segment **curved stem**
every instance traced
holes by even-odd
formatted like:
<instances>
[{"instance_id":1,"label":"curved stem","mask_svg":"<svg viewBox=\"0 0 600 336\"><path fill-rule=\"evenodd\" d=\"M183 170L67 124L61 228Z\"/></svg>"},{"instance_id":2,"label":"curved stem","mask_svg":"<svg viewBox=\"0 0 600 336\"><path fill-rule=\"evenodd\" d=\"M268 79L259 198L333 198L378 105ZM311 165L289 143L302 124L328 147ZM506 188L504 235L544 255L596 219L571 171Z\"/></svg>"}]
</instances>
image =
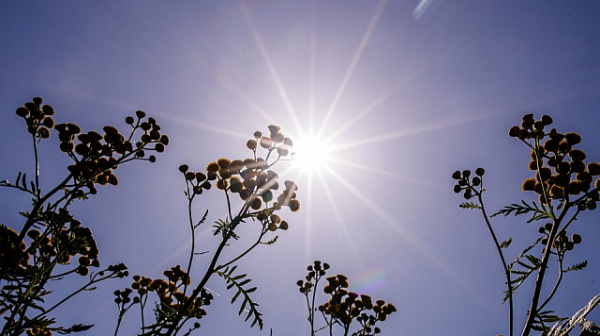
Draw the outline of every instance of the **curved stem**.
<instances>
[{"instance_id":1,"label":"curved stem","mask_svg":"<svg viewBox=\"0 0 600 336\"><path fill-rule=\"evenodd\" d=\"M512 286L511 282L510 271L505 260L504 255L494 231L492 227L488 216L486 212L481 194L481 192L477 192L477 196L481 207L481 211L489 231L494 241L497 250L501 260L506 279L508 289L509 311L509 335L513 336L514 332L514 309L512 292L513 292Z\"/></svg>"},{"instance_id":2,"label":"curved stem","mask_svg":"<svg viewBox=\"0 0 600 336\"><path fill-rule=\"evenodd\" d=\"M192 194L190 194L190 190L189 183L186 178L186 184L188 203L188 216L191 233L191 246L190 255L186 271L189 279L189 274L190 274L194 256L195 246L195 230L193 218L192 205L195 194L192 187ZM185 298L188 287L188 281L185 280L183 293Z\"/></svg>"},{"instance_id":3,"label":"curved stem","mask_svg":"<svg viewBox=\"0 0 600 336\"><path fill-rule=\"evenodd\" d=\"M558 269L558 276L556 281L551 292L546 299L538 308L538 310L542 310L550 301L556 292L562 280L563 274L564 274L562 266L563 266L563 259L561 255L559 253L558 260L558 264L559 262Z\"/></svg>"},{"instance_id":4,"label":"curved stem","mask_svg":"<svg viewBox=\"0 0 600 336\"><path fill-rule=\"evenodd\" d=\"M246 255L252 250L259 244L266 233L268 231L263 228L256 242L254 243L247 249L242 253L233 259L228 262L224 264L220 265L221 268L226 267L239 260Z\"/></svg>"}]
</instances>

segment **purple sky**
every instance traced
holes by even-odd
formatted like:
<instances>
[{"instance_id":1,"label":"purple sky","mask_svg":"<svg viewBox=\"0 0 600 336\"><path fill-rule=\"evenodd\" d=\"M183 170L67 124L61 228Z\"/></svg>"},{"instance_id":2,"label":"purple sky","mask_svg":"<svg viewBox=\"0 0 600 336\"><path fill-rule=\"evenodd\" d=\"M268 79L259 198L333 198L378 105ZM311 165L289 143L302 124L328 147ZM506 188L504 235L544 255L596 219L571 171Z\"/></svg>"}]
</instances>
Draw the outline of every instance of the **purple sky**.
<instances>
[{"instance_id":1,"label":"purple sky","mask_svg":"<svg viewBox=\"0 0 600 336\"><path fill-rule=\"evenodd\" d=\"M486 167L487 206L493 211L513 202L537 198L520 191L521 180L530 176L528 149L506 133L525 113L551 114L559 131L579 131L590 160L600 160L600 144L597 132L600 121L600 2L591 0L526 1L522 0L472 1L396 1L271 0L257 1L1 1L0 10L0 179L14 179L20 170L32 172L31 145L22 120L14 114L15 109L38 95L57 109L56 122L76 122L86 131L110 124L125 129L124 118L139 109L156 118L172 142L156 163L135 162L118 169L119 187L105 187L89 201L76 204L72 212L94 230L104 265L124 261L133 273L157 277L168 267L186 262L189 241L184 184L177 167L184 162L198 170L220 157L239 158L251 155L244 145L256 130L266 131L269 124L279 124L286 135L298 140L302 133L332 137L333 154L327 169L301 174L296 169L281 178L297 180L302 209L299 213L283 213L291 225L274 246L261 246L238 266L259 288L254 297L264 314L266 330L250 329L227 299L235 294L226 290L221 279L214 278L207 286L218 294L200 331L208 335L269 335L307 335L306 308L295 282L305 275L305 267L317 258L332 264L332 273L346 273L356 289L395 304L400 310L381 326L385 335L507 335L507 306L500 306L504 284L502 269L480 213L458 209L462 197L453 193L452 171ZM568 274L552 308L569 317L600 290L600 256L595 240L600 233L595 212L582 213L574 231L583 235L583 241L567 259L567 263L591 262L586 271ZM111 293L131 283L127 281L113 281L67 305L58 315L60 323L96 323L89 335L112 334L118 312ZM511 260L536 237L538 225L510 217L493 221L501 239L514 238L506 257ZM225 197L214 189L197 204L197 216L210 208L209 224L198 234L201 250L213 250L218 243L212 236L210 225L225 214ZM48 188L65 174L69 159L59 154L56 135L42 145L42 185ZM17 228L23 222L16 212L26 210L30 200L8 189L0 189L0 222ZM516 315L517 330L523 324L532 286L529 282L520 289ZM250 224L231 251L249 244L257 233ZM131 313L121 335L134 334L139 316ZM195 265L208 262L200 255Z\"/></svg>"}]
</instances>

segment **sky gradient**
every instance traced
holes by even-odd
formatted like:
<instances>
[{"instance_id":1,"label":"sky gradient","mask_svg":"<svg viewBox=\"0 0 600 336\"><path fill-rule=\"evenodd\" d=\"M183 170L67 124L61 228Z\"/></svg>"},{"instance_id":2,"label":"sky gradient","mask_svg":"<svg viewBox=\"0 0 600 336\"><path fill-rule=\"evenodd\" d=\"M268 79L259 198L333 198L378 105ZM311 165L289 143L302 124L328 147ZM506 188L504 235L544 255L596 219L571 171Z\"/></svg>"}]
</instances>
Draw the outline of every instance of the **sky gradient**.
<instances>
[{"instance_id":1,"label":"sky gradient","mask_svg":"<svg viewBox=\"0 0 600 336\"><path fill-rule=\"evenodd\" d=\"M164 269L187 262L189 235L183 179L177 169L183 162L198 170L219 158L244 158L251 155L244 145L256 130L267 132L267 125L277 124L292 140L315 134L330 140L332 151L326 167L311 173L290 169L283 178L297 181L302 209L297 213L283 213L291 225L274 246L261 246L238 266L259 287L254 296L264 314L265 330L250 329L227 299L235 294L226 290L221 279L213 278L207 286L217 294L198 334L269 335L309 335L305 303L295 284L315 258L331 264L333 273L346 273L353 288L393 303L400 310L382 325L383 335L507 335L508 307L500 305L504 288L503 271L480 213L458 209L463 197L452 192L452 171L485 167L486 205L493 211L521 199L534 200L536 196L520 191L521 182L528 177L529 150L506 133L526 113L551 115L558 130L580 132L589 160L600 160L600 1L466 1L427 0L393 1L273 0L241 1L0 1L0 180L14 179L19 171L33 171L31 144L23 122L13 111L37 95L56 108L56 122L75 122L85 130L100 130L106 123L125 129L125 117L140 109L156 119L172 142L155 163L135 162L118 169L119 187L103 187L91 200L73 205L72 214L91 227L100 246L102 265L125 262L134 274L158 277ZM588 269L567 276L553 308L561 315L570 316L600 292L600 257L597 240L600 230L596 212L582 213L575 229L584 240L568 258L567 263L589 260ZM111 292L129 285L129 280L108 282L97 291L82 296L58 313L60 323L96 323L89 335L113 333L117 315ZM537 226L511 217L494 220L500 239L514 238L506 257L512 261L537 235ZM49 188L65 175L69 159L59 153L56 134L42 145L42 185ZM209 223L198 235L202 251L216 248L209 224L225 215L225 197L213 189L196 205L197 217L210 208ZM0 222L16 228L23 224L17 212L26 210L30 200L4 187L0 192ZM522 327L533 283L526 283L516 302L516 328ZM120 335L134 334L138 319L137 313L131 313ZM251 239L256 233L249 225L241 234ZM291 164L283 162L276 171L282 173ZM199 255L196 266L208 262ZM242 240L232 251L246 246Z\"/></svg>"}]
</instances>

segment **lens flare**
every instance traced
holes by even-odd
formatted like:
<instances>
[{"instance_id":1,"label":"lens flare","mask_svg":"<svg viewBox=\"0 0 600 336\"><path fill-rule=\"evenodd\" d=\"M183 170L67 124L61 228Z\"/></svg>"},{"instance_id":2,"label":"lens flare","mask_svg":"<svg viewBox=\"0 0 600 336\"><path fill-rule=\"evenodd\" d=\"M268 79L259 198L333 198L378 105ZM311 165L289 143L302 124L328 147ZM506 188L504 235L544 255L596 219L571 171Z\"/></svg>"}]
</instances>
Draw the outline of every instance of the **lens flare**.
<instances>
[{"instance_id":1,"label":"lens flare","mask_svg":"<svg viewBox=\"0 0 600 336\"><path fill-rule=\"evenodd\" d=\"M299 141L294 146L294 152L293 156L294 166L305 171L316 171L326 166L330 160L332 149L328 144L328 143L317 137L306 137Z\"/></svg>"}]
</instances>

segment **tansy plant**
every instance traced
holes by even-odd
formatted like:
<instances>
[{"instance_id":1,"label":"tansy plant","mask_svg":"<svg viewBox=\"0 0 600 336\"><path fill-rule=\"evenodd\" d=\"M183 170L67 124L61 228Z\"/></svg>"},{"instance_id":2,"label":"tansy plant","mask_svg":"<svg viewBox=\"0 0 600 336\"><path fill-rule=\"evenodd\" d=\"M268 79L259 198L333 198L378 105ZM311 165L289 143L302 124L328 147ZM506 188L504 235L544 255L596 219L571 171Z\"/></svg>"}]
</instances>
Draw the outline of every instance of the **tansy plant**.
<instances>
[{"instance_id":1,"label":"tansy plant","mask_svg":"<svg viewBox=\"0 0 600 336\"><path fill-rule=\"evenodd\" d=\"M98 246L90 229L71 215L68 208L73 202L86 199L97 193L97 188L108 184L116 186L119 182L115 172L118 166L134 160L156 161L155 155L146 156L146 152L163 152L169 141L168 137L160 132L160 127L153 118L146 118L144 111L137 111L135 117L127 117L128 131L123 135L114 126L105 126L102 132L90 131L84 133L78 125L70 123L55 124L53 106L43 104L43 100L37 97L16 110L16 114L24 120L32 140L34 159L33 176L27 177L26 173L19 173L15 179L0 181L0 187L7 188L26 194L32 198L31 210L22 213L25 222L12 226L22 228L18 231L0 223L0 313L4 319L1 335L51 335L55 332L66 333L88 330L92 325L77 324L69 327L60 326L52 315L54 310L76 295L84 291L93 290L96 283L113 278L122 278L128 275L125 264L112 265L97 271L89 271L100 267ZM43 140L50 138L52 133L56 133L60 142L59 149L73 161L66 167L63 180L50 190L42 190L39 154ZM47 286L52 281L60 281L69 276L79 276L89 278L86 284L62 298L53 297ZM56 304L44 304L50 296Z\"/></svg>"},{"instance_id":2,"label":"tansy plant","mask_svg":"<svg viewBox=\"0 0 600 336\"><path fill-rule=\"evenodd\" d=\"M71 123L55 124L53 107L36 98L16 110L16 114L24 120L32 140L34 161L33 178L21 173L13 180L0 181L0 186L28 194L32 199L31 211L23 212L24 223L15 225L19 230L0 224L0 313L4 320L1 335L40 335L64 334L89 330L93 325L76 324L68 327L61 326L52 315L55 309L82 292L94 290L97 283L114 278L125 278L129 276L127 268L123 263L92 271L100 267L99 248L90 229L70 214L69 207L75 201L87 199L97 193L99 186L118 185L117 167L134 160L157 161L154 152L162 153L170 142L154 119L139 111L125 119L129 129L124 135L114 126L105 126L102 132L91 131L83 132L79 126ZM290 224L279 215L284 206L295 212L301 208L296 195L297 185L290 180L280 183L273 166L283 159L290 159L293 142L281 133L279 127L271 125L265 135L258 131L245 143L250 153L247 158L233 160L222 158L210 163L203 170L193 170L187 165L180 165L179 171L184 181L191 239L189 256L185 262L163 271L164 277L154 278L138 275L133 276L129 287L113 292L118 314L114 335L118 334L124 315L134 307L140 310L140 335L188 335L201 326L199 320L208 314L206 309L214 297L205 285L215 275L224 279L228 288L234 291L231 303L242 301L238 313L262 329L263 320L257 304L250 298L256 287L250 287L248 275L238 272L238 262L259 245L271 245L277 241L276 232L288 229ZM347 336L354 321L358 328L352 335L371 335L381 332L375 325L396 310L393 305L348 291L348 279L340 274L328 278L324 291L331 299L315 308L315 290L329 266L316 261L310 268L305 282L299 282L300 289L307 299L312 336L319 330L341 330ZM208 209L198 218L193 210L193 203L212 189L224 194L228 213L211 227L218 242L215 250L198 252L196 246L196 230L207 229ZM59 140L59 149L71 159L73 163L66 167L64 179L49 191L42 190L39 156L42 141L49 138L55 132ZM46 299L52 295L46 286L52 281L61 281L69 276L87 277L85 284L62 298L51 297L54 304L46 304ZM236 240L247 247L236 256L225 261L222 252ZM190 276L195 261L201 254L204 259L203 275L198 282L193 282ZM258 233L256 240L248 241L238 235L238 227L252 225ZM316 330L314 321L317 311L323 315L325 326Z\"/></svg>"},{"instance_id":3,"label":"tansy plant","mask_svg":"<svg viewBox=\"0 0 600 336\"><path fill-rule=\"evenodd\" d=\"M226 280L227 288L236 291L230 302L242 301L239 311L240 315L245 314L245 320L251 319L251 326L257 325L262 329L263 321L256 302L249 297L257 288L249 286L250 278L237 270L239 260L260 245L270 245L276 242L278 236L268 236L276 231L288 229L289 225L278 213L285 206L294 212L299 210L301 204L296 197L297 185L291 181L285 181L281 187L278 176L271 168L280 160L287 157L293 145L292 141L281 133L278 126L271 125L267 136L258 131L254 133L254 138L247 141L246 146L251 152L248 158L231 160L222 158L208 164L205 170L197 171L184 164L178 167L186 186L184 194L187 200L189 225L191 233L191 240L189 257L184 267L178 265L163 272L165 277L153 279L137 275L133 277L133 282L129 288L115 292L119 313L116 335L121 321L125 313L134 306L139 306L140 311L142 335L175 335L181 332L187 335L202 325L197 321L207 314L204 308L210 304L213 296L206 288L206 284L212 276L216 275ZM219 238L219 243L208 260L208 265L199 282L194 284L189 275L194 263L194 259L201 253L196 251L196 230L201 229L207 218L207 210L198 221L193 211L193 203L201 196L205 195L214 187L225 195L228 216L216 221L212 228L215 237ZM240 225L255 225L259 237L248 244L244 252L229 260L222 260L222 252L234 240L240 240L237 230ZM150 323L146 323L145 310L150 295L156 298L154 308L154 320ZM188 321L194 321L187 330L185 326ZM234 197L239 198L238 207L234 201Z\"/></svg>"},{"instance_id":4,"label":"tansy plant","mask_svg":"<svg viewBox=\"0 0 600 336\"><path fill-rule=\"evenodd\" d=\"M387 316L397 311L395 306L382 300L373 300L369 295L359 294L348 290L349 284L347 276L340 274L333 276L325 277L330 265L317 260L306 268L308 272L304 280L298 280L299 291L305 296L308 310L308 319L311 329L311 336L321 331L327 331L330 336L334 336L334 331L341 330L344 336L350 335L355 336L372 336L381 332L380 328L375 325L386 320ZM328 283L323 286L323 292L330 298L324 303L316 307L317 290L319 283L324 280ZM321 314L324 322L324 326L316 326L315 314Z\"/></svg>"},{"instance_id":5,"label":"tansy plant","mask_svg":"<svg viewBox=\"0 0 600 336\"><path fill-rule=\"evenodd\" d=\"M566 273L583 269L587 266L587 261L582 261L573 265L565 265L565 255L575 248L582 240L581 234L574 233L576 220L581 213L596 209L599 200L600 178L600 162L590 162L585 165L586 156L585 152L575 147L581 142L581 136L575 132L561 133L555 129L547 130L552 121L551 117L544 115L536 121L532 113L522 117L521 125L510 128L509 135L521 141L531 150L529 168L534 174L522 183L522 190L537 194L537 200L512 204L489 216L483 203L483 177L485 172L483 168L478 168L473 175L469 170L454 172L452 176L456 181L454 188L455 193L463 193L466 200L475 199L461 204L462 209L478 209L482 214L497 249L505 275L507 288L504 301L508 301L509 315L509 335L514 336L514 317L515 313L514 296L522 284L531 277L534 282L529 308L525 311L526 321L521 332L521 336L528 336L533 330L538 331L543 335L566 335L576 326L582 327L582 335L596 327L584 318L600 301L600 296L594 297L589 304L571 318L557 316L551 308L551 302ZM507 263L504 252L511 244L511 237L500 243L491 224L492 216L527 215L527 223L539 223L538 236L513 262ZM551 279L548 273L555 265L554 275ZM543 286L548 281L554 282L551 287ZM550 263L550 259L555 259L557 263ZM544 288L552 288L547 293Z\"/></svg>"}]
</instances>

